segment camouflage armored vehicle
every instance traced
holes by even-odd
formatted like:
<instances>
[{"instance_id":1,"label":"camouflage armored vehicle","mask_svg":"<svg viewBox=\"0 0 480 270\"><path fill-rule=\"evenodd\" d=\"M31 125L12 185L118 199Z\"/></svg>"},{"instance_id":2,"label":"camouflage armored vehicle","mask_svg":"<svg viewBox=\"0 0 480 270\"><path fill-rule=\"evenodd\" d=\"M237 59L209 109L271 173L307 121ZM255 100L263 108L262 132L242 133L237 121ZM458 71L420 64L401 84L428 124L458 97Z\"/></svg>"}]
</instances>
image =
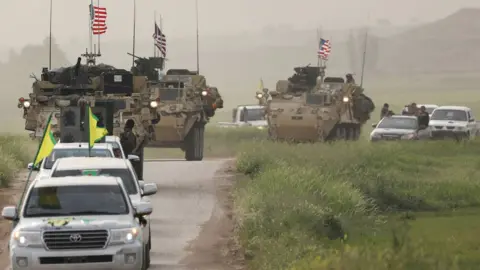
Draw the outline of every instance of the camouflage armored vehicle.
<instances>
[{"instance_id":1,"label":"camouflage armored vehicle","mask_svg":"<svg viewBox=\"0 0 480 270\"><path fill-rule=\"evenodd\" d=\"M267 117L269 125L269 136L273 139L300 141L324 141L340 139L345 140L355 140L359 138L361 127L369 118L374 109L374 105L370 98L363 94L364 89L352 83L345 83L344 78L325 77L325 67L307 67L295 67L295 74L287 80L278 81L276 91L269 92L272 98L267 107Z\"/></svg>"},{"instance_id":2,"label":"camouflage armored vehicle","mask_svg":"<svg viewBox=\"0 0 480 270\"><path fill-rule=\"evenodd\" d=\"M109 135L120 135L127 120L132 119L135 123L134 133L136 133L140 151L139 156L143 161L143 147L150 138L155 138L152 124L159 121L155 108L151 108L152 102L147 87L147 79L143 76L134 76L131 72L103 64L96 65L89 60L90 65L82 65L80 56L75 66L51 70L43 69L41 79L35 78L28 100L20 97L18 107L23 109L23 116L25 120L25 129L32 132L31 137L40 139L43 133L48 116L53 112L52 123L52 131L63 141L79 141L82 135L77 132L79 127L83 125L84 108L83 104L88 104L99 119L98 126L107 128Z\"/></svg>"}]
</instances>

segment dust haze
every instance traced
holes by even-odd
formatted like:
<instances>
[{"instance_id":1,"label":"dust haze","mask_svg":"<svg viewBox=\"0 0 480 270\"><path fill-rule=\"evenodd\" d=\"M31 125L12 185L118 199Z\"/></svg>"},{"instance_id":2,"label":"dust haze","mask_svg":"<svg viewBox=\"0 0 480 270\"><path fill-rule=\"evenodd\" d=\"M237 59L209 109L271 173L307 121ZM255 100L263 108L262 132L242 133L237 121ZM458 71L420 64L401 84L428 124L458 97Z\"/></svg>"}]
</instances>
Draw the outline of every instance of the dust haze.
<instances>
[{"instance_id":1,"label":"dust haze","mask_svg":"<svg viewBox=\"0 0 480 270\"><path fill-rule=\"evenodd\" d=\"M343 76L347 72L360 74L366 34L368 28L367 49L365 71L366 86L377 79L394 75L408 78L412 74L480 73L480 19L480 3L476 0L424 0L420 1L366 0L362 1L342 0L329 2L312 0L282 1L264 0L260 1L246 0L241 1L199 0L199 10L200 72L206 76L209 84L217 86L224 97L227 110L239 103L251 103L261 77L271 90L277 81L291 75L295 66L317 63L316 53L319 36L332 41L332 51L327 68L327 74ZM0 11L3 37L0 47L0 75L3 85L3 97L0 101L1 121L8 131L21 131L23 127L20 110L16 107L18 98L28 95L33 79L28 76L33 73L39 76L41 69L49 65L49 0L18 0L4 2ZM153 53L153 22L155 18L161 25L167 38L167 68L196 68L195 13L195 1L151 0L138 0L136 6L136 55L150 57ZM88 1L68 0L53 0L52 30L53 34L52 55L52 68L73 64L78 56L89 46L89 27ZM108 9L108 32L100 38L102 57L97 61L127 69L131 68L132 60L126 53L132 51L133 13L133 0L100 0L100 4Z\"/></svg>"}]
</instances>

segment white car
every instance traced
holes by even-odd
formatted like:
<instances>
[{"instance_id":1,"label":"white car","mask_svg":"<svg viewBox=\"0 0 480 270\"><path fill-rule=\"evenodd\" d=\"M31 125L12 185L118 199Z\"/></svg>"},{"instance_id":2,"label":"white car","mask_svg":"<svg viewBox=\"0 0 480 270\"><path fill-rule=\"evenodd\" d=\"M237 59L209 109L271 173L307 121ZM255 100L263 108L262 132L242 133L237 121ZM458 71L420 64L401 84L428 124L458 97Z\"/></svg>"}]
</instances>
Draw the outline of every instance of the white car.
<instances>
[{"instance_id":1,"label":"white car","mask_svg":"<svg viewBox=\"0 0 480 270\"><path fill-rule=\"evenodd\" d=\"M116 158L72 157L70 158L63 158L57 161L53 167L50 176L51 178L71 176L94 175L102 175L113 176L121 178L129 196L134 206L150 200L146 197L157 193L157 185L154 183L146 183L138 179L134 169L129 161L127 160ZM151 249L150 218L148 215L146 227L147 227L145 238L147 236L149 250ZM150 256L148 252L146 256L147 264L148 266L150 263Z\"/></svg>"},{"instance_id":2,"label":"white car","mask_svg":"<svg viewBox=\"0 0 480 270\"><path fill-rule=\"evenodd\" d=\"M68 157L88 157L89 155L93 157L114 157L114 152L112 146L109 144L103 143L99 143L95 144L89 151L88 147L88 143L64 143L58 142L54 147L50 155L43 160L38 168L34 168L32 169L38 172L35 179L39 179L50 175L52 167L57 159ZM33 163L29 163L27 167L29 170L33 168Z\"/></svg>"},{"instance_id":3,"label":"white car","mask_svg":"<svg viewBox=\"0 0 480 270\"><path fill-rule=\"evenodd\" d=\"M478 127L474 116L470 108L463 106L440 106L434 110L430 118L429 125L431 129L433 138L443 138L472 139L478 134Z\"/></svg>"},{"instance_id":4,"label":"white car","mask_svg":"<svg viewBox=\"0 0 480 270\"><path fill-rule=\"evenodd\" d=\"M431 117L433 110L439 107L438 105L434 104L418 104L417 107L420 108L421 106L425 106L426 110L428 113L430 117Z\"/></svg>"},{"instance_id":5,"label":"white car","mask_svg":"<svg viewBox=\"0 0 480 270\"><path fill-rule=\"evenodd\" d=\"M138 222L139 218L152 213L152 206L148 201L134 207L121 180L116 177L104 177L70 177L43 179L35 181L29 186L26 197L19 209L15 206L8 206L2 209L2 216L6 219L11 220L16 224L10 236L9 249L11 269L15 270L28 269L120 269L129 270L146 269L148 249L146 238L142 237L144 230Z\"/></svg>"},{"instance_id":6,"label":"white car","mask_svg":"<svg viewBox=\"0 0 480 270\"><path fill-rule=\"evenodd\" d=\"M265 106L259 105L241 105L236 108L232 110L232 122L218 122L218 127L243 127L248 126L255 127L258 129L265 129L268 125L265 114Z\"/></svg>"}]
</instances>

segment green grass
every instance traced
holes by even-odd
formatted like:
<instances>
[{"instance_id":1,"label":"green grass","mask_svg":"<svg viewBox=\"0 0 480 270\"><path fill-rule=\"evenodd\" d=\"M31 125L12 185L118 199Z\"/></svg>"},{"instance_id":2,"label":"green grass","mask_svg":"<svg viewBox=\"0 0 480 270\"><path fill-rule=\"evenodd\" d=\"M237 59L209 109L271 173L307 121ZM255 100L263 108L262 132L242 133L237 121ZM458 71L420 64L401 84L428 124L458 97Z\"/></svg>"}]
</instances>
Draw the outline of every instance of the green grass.
<instances>
[{"instance_id":1,"label":"green grass","mask_svg":"<svg viewBox=\"0 0 480 270\"><path fill-rule=\"evenodd\" d=\"M452 269L455 264L461 269L477 269L480 262L480 256L477 251L480 246L480 236L477 232L480 225L480 158L480 141L463 143L447 142L381 143L372 145L365 142L326 144L311 144L293 145L263 141L243 144L237 160L237 169L249 177L240 183L235 196L235 207L240 226L238 232L243 243L251 269Z\"/></svg>"},{"instance_id":2,"label":"green grass","mask_svg":"<svg viewBox=\"0 0 480 270\"><path fill-rule=\"evenodd\" d=\"M35 144L32 140L27 137L10 135L0 135L0 187L7 187L17 171L22 168L25 168L28 163L32 161L35 149Z\"/></svg>"},{"instance_id":3,"label":"green grass","mask_svg":"<svg viewBox=\"0 0 480 270\"><path fill-rule=\"evenodd\" d=\"M266 130L261 130L254 128L244 127L246 128L222 128L216 127L211 123L206 126L205 130L204 153L204 158L209 158L230 157L234 156L243 142L252 141L266 138L267 134ZM184 154L180 149L156 148L147 148L145 151L145 159L178 158L184 158Z\"/></svg>"}]
</instances>

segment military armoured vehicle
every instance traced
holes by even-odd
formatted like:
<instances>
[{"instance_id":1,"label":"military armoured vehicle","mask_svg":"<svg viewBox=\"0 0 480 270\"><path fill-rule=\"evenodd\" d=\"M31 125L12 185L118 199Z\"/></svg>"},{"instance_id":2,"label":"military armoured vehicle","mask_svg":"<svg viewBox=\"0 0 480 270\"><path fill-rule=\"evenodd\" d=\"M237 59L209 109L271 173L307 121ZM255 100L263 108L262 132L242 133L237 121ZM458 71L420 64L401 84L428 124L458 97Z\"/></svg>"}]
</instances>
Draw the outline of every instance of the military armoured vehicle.
<instances>
[{"instance_id":1,"label":"military armoured vehicle","mask_svg":"<svg viewBox=\"0 0 480 270\"><path fill-rule=\"evenodd\" d=\"M269 92L272 98L267 107L267 120L269 124L269 136L273 139L300 141L325 141L341 139L346 140L355 140L359 138L361 127L369 118L374 109L374 105L370 98L363 94L364 89L353 83L345 83L344 78L325 77L325 67L307 67L295 67L295 74L287 80L278 81L276 91Z\"/></svg>"},{"instance_id":2,"label":"military armoured vehicle","mask_svg":"<svg viewBox=\"0 0 480 270\"><path fill-rule=\"evenodd\" d=\"M135 123L134 133L137 135L139 147L139 155L143 162L143 148L150 138L155 138L152 123L160 121L154 107L154 100L150 100L150 94L147 88L147 79L143 76L134 76L131 72L103 64L96 65L92 64L91 55L84 54L89 64L82 66L80 56L75 66L53 70L43 69L41 79L35 78L29 98L20 98L18 107L23 109L23 116L25 120L25 129L32 132L31 137L40 139L44 131L48 116L53 112L52 123L52 132L63 141L81 141L83 137L81 130L86 130L83 126L84 122L85 109L83 105L88 104L99 119L98 126L106 128L110 135L120 135L127 120L132 119ZM137 172L141 178L143 168Z\"/></svg>"}]
</instances>

